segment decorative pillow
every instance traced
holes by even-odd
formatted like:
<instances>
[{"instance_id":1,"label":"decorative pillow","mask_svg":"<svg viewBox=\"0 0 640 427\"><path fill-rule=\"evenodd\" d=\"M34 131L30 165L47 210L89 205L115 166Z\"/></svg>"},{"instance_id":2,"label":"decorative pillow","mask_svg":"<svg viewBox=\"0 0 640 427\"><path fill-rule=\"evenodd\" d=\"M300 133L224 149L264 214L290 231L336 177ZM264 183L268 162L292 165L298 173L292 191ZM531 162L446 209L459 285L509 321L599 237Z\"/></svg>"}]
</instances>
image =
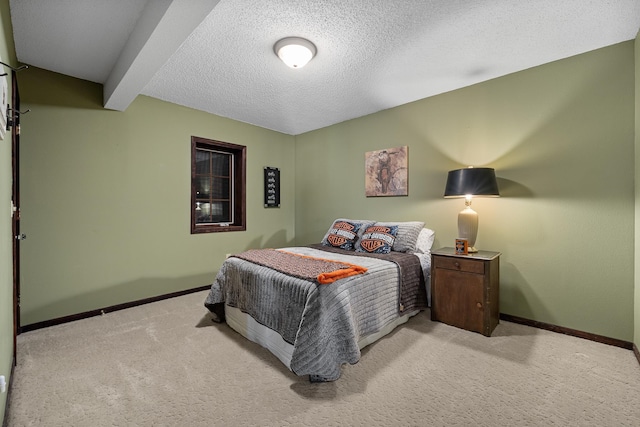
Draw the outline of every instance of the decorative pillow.
<instances>
[{"instance_id":1,"label":"decorative pillow","mask_svg":"<svg viewBox=\"0 0 640 427\"><path fill-rule=\"evenodd\" d=\"M376 221L374 220L348 220L347 218L347 222L348 221L361 224L361 226L359 230L358 231L358 238L361 238L365 231L367 227L374 225Z\"/></svg>"},{"instance_id":2,"label":"decorative pillow","mask_svg":"<svg viewBox=\"0 0 640 427\"><path fill-rule=\"evenodd\" d=\"M372 221L357 221L346 219L336 219L325 235L321 243L326 246L332 246L347 250L354 250L356 241L361 234L363 229L372 224Z\"/></svg>"},{"instance_id":3,"label":"decorative pillow","mask_svg":"<svg viewBox=\"0 0 640 427\"><path fill-rule=\"evenodd\" d=\"M432 229L424 228L420 232L416 244L416 248L415 252L418 253L429 254L433 245L435 237L435 233Z\"/></svg>"},{"instance_id":4,"label":"decorative pillow","mask_svg":"<svg viewBox=\"0 0 640 427\"><path fill-rule=\"evenodd\" d=\"M398 231L392 250L398 252L408 252L413 253L416 249L416 243L420 232L424 226L424 222L413 221L411 222L376 222L375 225L386 226L398 226Z\"/></svg>"},{"instance_id":5,"label":"decorative pillow","mask_svg":"<svg viewBox=\"0 0 640 427\"><path fill-rule=\"evenodd\" d=\"M390 253L398 232L398 226L388 226L372 225L367 228L361 238L356 247L356 251L358 252L379 253L386 254Z\"/></svg>"}]
</instances>

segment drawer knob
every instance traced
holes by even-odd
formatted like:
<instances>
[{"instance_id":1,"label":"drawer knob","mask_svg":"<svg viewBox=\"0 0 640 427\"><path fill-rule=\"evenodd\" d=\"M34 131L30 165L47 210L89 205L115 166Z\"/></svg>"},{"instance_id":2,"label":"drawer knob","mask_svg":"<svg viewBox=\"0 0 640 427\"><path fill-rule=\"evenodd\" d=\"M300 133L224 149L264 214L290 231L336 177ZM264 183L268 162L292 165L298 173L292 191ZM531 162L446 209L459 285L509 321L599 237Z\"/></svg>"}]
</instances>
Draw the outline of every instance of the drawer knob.
<instances>
[{"instance_id":1,"label":"drawer knob","mask_svg":"<svg viewBox=\"0 0 640 427\"><path fill-rule=\"evenodd\" d=\"M477 308L481 309L482 307L482 303L478 302L477 301L476 307L477 305Z\"/></svg>"},{"instance_id":2,"label":"drawer knob","mask_svg":"<svg viewBox=\"0 0 640 427\"><path fill-rule=\"evenodd\" d=\"M456 261L454 264L456 268L460 268L460 263Z\"/></svg>"}]
</instances>

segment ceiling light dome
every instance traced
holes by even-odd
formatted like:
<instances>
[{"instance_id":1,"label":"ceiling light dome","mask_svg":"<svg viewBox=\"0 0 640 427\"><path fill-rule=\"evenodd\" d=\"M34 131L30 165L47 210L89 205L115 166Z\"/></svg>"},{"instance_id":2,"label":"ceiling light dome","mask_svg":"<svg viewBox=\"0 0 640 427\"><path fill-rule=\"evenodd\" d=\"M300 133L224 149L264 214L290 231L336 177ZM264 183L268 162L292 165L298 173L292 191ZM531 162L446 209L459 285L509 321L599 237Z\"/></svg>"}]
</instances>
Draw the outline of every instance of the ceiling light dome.
<instances>
[{"instance_id":1,"label":"ceiling light dome","mask_svg":"<svg viewBox=\"0 0 640 427\"><path fill-rule=\"evenodd\" d=\"M298 37L288 37L282 39L275 43L274 50L277 56L287 65L292 68L301 68L309 62L315 55L317 51L315 45L308 40Z\"/></svg>"}]
</instances>

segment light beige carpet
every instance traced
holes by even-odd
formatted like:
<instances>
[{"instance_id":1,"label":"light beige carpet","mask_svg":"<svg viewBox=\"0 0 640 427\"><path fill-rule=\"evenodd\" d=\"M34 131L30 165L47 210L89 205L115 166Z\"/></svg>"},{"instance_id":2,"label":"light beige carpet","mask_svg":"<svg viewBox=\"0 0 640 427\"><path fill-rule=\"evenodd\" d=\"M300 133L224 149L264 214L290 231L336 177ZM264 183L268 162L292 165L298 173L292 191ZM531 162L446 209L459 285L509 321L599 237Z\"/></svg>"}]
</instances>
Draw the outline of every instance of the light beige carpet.
<instances>
[{"instance_id":1,"label":"light beige carpet","mask_svg":"<svg viewBox=\"0 0 640 427\"><path fill-rule=\"evenodd\" d=\"M490 338L431 321L425 311L380 341L365 349L359 364L344 367L341 379L334 383L310 384L307 378L294 376L269 352L241 337L226 325L212 324L203 305L205 291L75 322L22 334L18 341L18 361L9 408L9 426L366 426L523 426L546 425L569 426L640 426L640 366L631 351L502 321Z\"/></svg>"}]
</instances>

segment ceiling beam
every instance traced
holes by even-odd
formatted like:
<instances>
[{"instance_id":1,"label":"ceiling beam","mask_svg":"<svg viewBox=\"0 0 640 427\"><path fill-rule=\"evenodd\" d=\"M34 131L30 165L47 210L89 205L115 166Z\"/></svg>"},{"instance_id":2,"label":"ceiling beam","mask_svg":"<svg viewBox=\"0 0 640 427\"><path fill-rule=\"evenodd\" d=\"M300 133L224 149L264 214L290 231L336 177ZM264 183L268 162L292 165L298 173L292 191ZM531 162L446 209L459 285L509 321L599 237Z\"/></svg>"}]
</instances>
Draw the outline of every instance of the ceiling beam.
<instances>
[{"instance_id":1,"label":"ceiling beam","mask_svg":"<svg viewBox=\"0 0 640 427\"><path fill-rule=\"evenodd\" d=\"M104 85L103 92L103 104L105 108L120 111L124 111L144 88L157 72L218 4L220 0L154 0L148 2L143 12Z\"/></svg>"}]
</instances>

